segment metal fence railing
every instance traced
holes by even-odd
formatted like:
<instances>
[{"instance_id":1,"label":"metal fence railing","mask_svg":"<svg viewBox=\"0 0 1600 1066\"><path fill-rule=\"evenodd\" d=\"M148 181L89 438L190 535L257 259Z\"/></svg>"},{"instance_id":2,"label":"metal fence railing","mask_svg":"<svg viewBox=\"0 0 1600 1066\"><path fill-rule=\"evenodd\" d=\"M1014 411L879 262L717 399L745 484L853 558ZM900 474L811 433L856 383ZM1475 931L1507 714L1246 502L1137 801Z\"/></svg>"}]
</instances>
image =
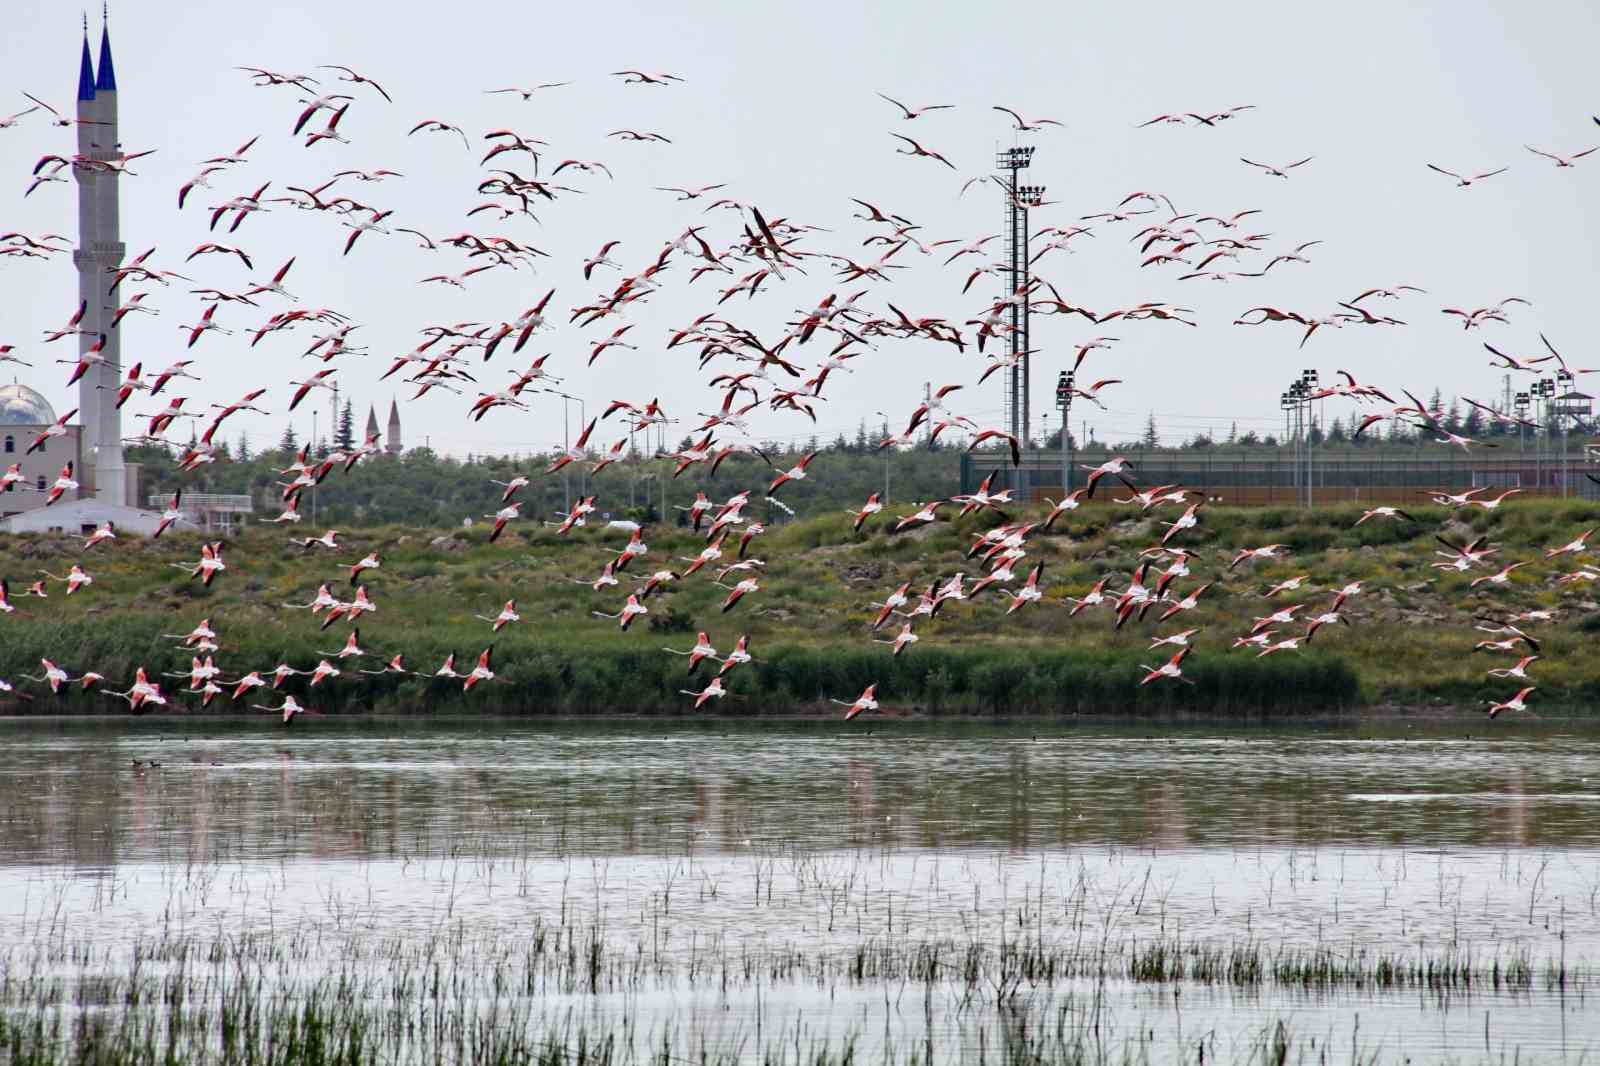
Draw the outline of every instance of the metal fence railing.
<instances>
[{"instance_id":1,"label":"metal fence railing","mask_svg":"<svg viewBox=\"0 0 1600 1066\"><path fill-rule=\"evenodd\" d=\"M1516 488L1529 495L1600 499L1600 476L1600 449L1587 446L1564 454L1529 451L1491 457L1479 452L1460 454L1366 454L1350 449L1313 451L1309 464L1289 451L1210 449L1135 449L1118 452L1130 462L1132 480L1143 486L1175 484L1203 491L1225 504L1292 503L1305 497L1308 480L1312 502L1365 501L1400 503L1423 500L1428 489ZM1023 452L1021 467L1013 467L1008 454L997 451L966 453L961 460L961 491L969 492L991 473L993 489L1027 487L1029 497L1057 496L1063 491L1063 455L1058 451ZM1108 460L1113 452L1096 450L1072 453L1071 487L1082 487L1089 468Z\"/></svg>"}]
</instances>

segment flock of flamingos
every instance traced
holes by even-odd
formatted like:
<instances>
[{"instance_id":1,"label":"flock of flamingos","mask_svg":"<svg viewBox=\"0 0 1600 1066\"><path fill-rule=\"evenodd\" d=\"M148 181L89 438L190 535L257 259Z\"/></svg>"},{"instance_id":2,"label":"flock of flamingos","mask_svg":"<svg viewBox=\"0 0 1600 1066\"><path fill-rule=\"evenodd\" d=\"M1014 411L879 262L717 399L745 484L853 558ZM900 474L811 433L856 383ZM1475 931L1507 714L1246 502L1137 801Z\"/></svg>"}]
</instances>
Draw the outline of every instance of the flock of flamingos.
<instances>
[{"instance_id":1,"label":"flock of flamingos","mask_svg":"<svg viewBox=\"0 0 1600 1066\"><path fill-rule=\"evenodd\" d=\"M652 358L696 365L712 400L676 459L676 474L741 453L759 456L748 420L758 412L812 421L858 360L890 340L914 338L955 347L972 361L971 381L945 384L908 406L903 429L880 447L914 446L917 435L966 434L969 447L1007 448L1015 464L1024 442L960 413L961 400L1009 362L1009 310L1025 301L1035 314L1077 316L1090 325L1143 322L1193 328L1192 310L1164 301L1095 310L1071 303L1044 279L1014 285L996 255L1000 234L933 239L894 206L852 200L866 236L857 249L820 250L836 233L727 196L723 184L660 188L663 194L704 204L703 220L629 260L611 238L569 272L601 287L593 298L563 308L551 288L529 306L487 320L422 326L415 350L387 358L385 374L413 384L412 402L433 391L461 396L469 419L508 418L566 367L654 348ZM421 282L466 290L481 273L527 270L548 254L526 241L484 229L426 233L373 202L399 171L345 167L298 185L246 178L257 136L208 159L173 193L177 211L203 212L207 238L179 260L152 248L111 272L105 296L113 330L180 290L199 300L198 314L181 326L185 356L156 371L133 362L116 399L119 407L139 394L158 402L139 441L159 441L180 418L207 421L195 445L176 447L188 473L220 460L217 433L228 419L280 394L290 411L370 353L351 337L358 323L337 308L304 304L287 287L294 259L261 276L248 243L265 213L303 213L334 235L329 257L375 256L374 239L405 240L451 264ZM1245 567L1288 554L1281 543L1243 549L1215 574L1191 576L1206 499L1179 484L1139 488L1134 464L1117 456L1089 469L1086 483L1034 519L1013 519L1002 509L1017 502L987 481L974 492L922 504L892 521L893 532L986 510L1001 516L970 545L971 572L888 590L869 625L888 655L903 655L919 639L915 628L953 602L1000 594L1009 614L1052 602L1028 547L1097 492L1126 491L1143 512L1174 508L1161 536L1128 561L1125 587L1108 589L1108 579L1055 603L1104 613L1116 628L1145 622L1163 658L1145 668L1140 684L1190 684L1183 669L1203 630L1173 628L1208 595L1258 596L1262 613L1248 631L1215 642L1259 656L1297 652L1327 626L1346 623L1345 604L1368 591L1359 582L1320 590L1313 572L1250 588ZM357 156L366 123L394 122L415 138L445 138L480 156L480 178L464 211L469 228L518 222L614 173L607 161L564 157L525 129L468 130L439 116L404 116L380 83L349 67L328 65L303 73L242 67L242 79L282 100L282 137L302 138L310 172L331 149ZM343 622L349 636L308 670L283 663L225 679L210 618L174 636L192 655L192 669L167 688L140 666L125 690L90 669L75 673L46 658L31 685L98 687L136 713L277 694L282 703L249 703L292 722L345 671L411 673L402 654L385 661L362 647L357 622L378 607L367 583L383 566L376 550L341 567L301 609L324 630ZM1095 233L1130 236L1143 268L1179 282L1255 278L1308 263L1316 240L1283 247L1252 227L1258 212L1180 212L1164 194L1136 190L1110 209L1038 230L1033 265ZM643 529L587 584L623 599L610 617L626 631L667 583L711 579L727 590L724 614L759 600L766 563L755 555L764 526L744 512L756 497L780 503L784 485L807 478L811 454L721 502L698 496L683 508L706 547L683 568L649 568ZM201 385L208 334L238 336L230 360L297 330L320 368L284 386L265 384L205 410L170 392L174 381ZM626 463L630 433L674 421L655 399L611 399L546 467L504 482L489 540L523 519L520 489L571 464ZM1505 590L1545 566L1544 578L1575 587L1600 580L1588 529L1557 537L1541 559L1503 560L1484 537L1465 544L1441 536L1436 569L1460 574L1463 588ZM1381 308L1416 305L1422 288L1376 285L1321 313L1260 306L1239 314L1236 326L1288 325L1305 345L1320 329L1405 326ZM1356 432L1396 419L1465 450L1482 443L1446 430L1438 413L1402 389L1386 390L1343 372L1313 398L1342 398L1362 409ZM1524 684L1511 697L1491 701L1488 715L1527 707L1541 644L1532 631L1556 612L1506 609L1476 647L1518 658L1490 675ZM21 601L93 594L92 559L116 550L120 532L108 523L86 538L68 573L0 586L0 635ZM952 316L911 315L892 302L884 287L914 260L952 269L971 310ZM765 291L831 269L835 291L797 310L782 336L764 338L727 317ZM936 149L942 103L909 106L884 94L895 148L934 178L955 165ZM376 438L320 458L303 449L284 472L281 523L299 523L301 493L380 450ZM686 655L690 674L712 674L686 693L697 707L726 694L726 678L752 659L744 636L724 655L702 631ZM627 314L672 284L680 297L703 296L704 312L656 341L639 336ZM132 176L142 149L105 159L46 153L33 168L26 196L94 168ZM470 689L495 679L492 634L519 622L514 598L484 620L486 646L469 669L458 670L453 654L429 676ZM50 366L53 343L82 334L83 306L38 339L0 337L0 362ZM65 237L0 234L0 256L17 265L67 257ZM1538 353L1514 356L1486 343L1497 369L1583 373L1546 341ZM71 130L75 120L28 93L29 106L0 120L0 128ZM1503 325L1529 304L1514 296L1489 307L1441 309L1469 331ZM1142 126L1247 124L1251 106L1157 116ZM222 541L175 565L206 584L229 581ZM522 354L561 318L586 338L562 354ZM1460 509L1497 509L1518 492L1439 491L1436 502ZM995 106L995 120L1015 135L1048 134L1062 122ZM628 70L613 74L642 92L670 94L682 79L674 73ZM1097 335L1074 343L1071 367L1104 360L1117 338ZM589 495L557 516L561 535L585 525L600 505ZM1241 159L1267 177L1290 181L1313 157L1277 164ZM617 128L616 142L670 146L673 138L653 129ZM554 84L486 90L517 105L561 88ZM346 550L332 531L292 542L308 555ZM876 493L854 515L856 532L890 519ZM878 708L876 683L842 704L846 720ZM103 336L79 358L61 359L74 383L99 359ZM78 488L70 462L45 490L50 505ZM1465 174L1426 164L1463 188L1498 176L1506 167ZM1399 507L1373 507L1359 521L1416 522ZM1527 148L1565 171L1596 148L1567 155ZM1121 382L1106 376L1077 390L1090 403ZM4 476L4 492L35 492L14 464ZM163 513L156 538L182 520L180 493ZM510 362L511 381L499 389L478 382ZM966 296L980 280L1003 291L992 301ZM1477 405L1500 423L1521 421L1487 403ZM64 434L71 411L32 444ZM967 178L960 191L995 179Z\"/></svg>"}]
</instances>

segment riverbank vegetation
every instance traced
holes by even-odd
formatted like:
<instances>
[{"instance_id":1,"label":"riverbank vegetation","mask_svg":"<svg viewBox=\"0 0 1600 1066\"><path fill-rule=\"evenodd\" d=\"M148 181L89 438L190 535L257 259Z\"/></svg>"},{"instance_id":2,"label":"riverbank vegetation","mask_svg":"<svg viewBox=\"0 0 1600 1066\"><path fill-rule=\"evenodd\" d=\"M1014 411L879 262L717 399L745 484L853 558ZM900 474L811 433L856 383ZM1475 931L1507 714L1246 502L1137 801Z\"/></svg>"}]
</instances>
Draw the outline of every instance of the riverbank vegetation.
<instances>
[{"instance_id":1,"label":"riverbank vegetation","mask_svg":"<svg viewBox=\"0 0 1600 1066\"><path fill-rule=\"evenodd\" d=\"M631 589L657 569L683 570L704 541L684 526L647 526L648 555L632 563L618 587L595 592L586 585L625 542L627 532L590 526L566 535L524 519L490 545L487 526L423 529L390 525L344 532L342 549L301 551L281 526L255 525L226 541L224 572L209 591L169 564L199 557L200 534L169 534L155 542L127 534L84 555L77 536L23 534L0 542L16 612L0 618L0 677L18 686L6 708L13 713L107 713L123 705L93 692L60 694L18 679L48 656L75 675L92 669L122 687L139 664L154 672L188 670L190 655L174 638L207 617L220 636L216 660L228 679L285 662L303 671L340 649L350 628L343 621L322 632L310 612L282 606L310 601L321 581L348 598L347 564L377 550L383 566L361 578L379 610L360 619L360 642L372 655L337 662L345 673L312 689L296 677L283 690L323 712L687 713L708 672L686 677L684 660L661 649L688 650L703 629L723 655L745 634L755 661L729 672L727 696L704 712L753 716L827 710L874 681L888 714L1044 714L1105 712L1314 713L1384 705L1478 707L1515 689L1484 680L1488 667L1512 665L1515 655L1474 654L1476 620L1540 607L1556 612L1554 622L1524 626L1540 642L1542 659L1533 669L1540 711L1600 707L1600 591L1593 582L1556 583L1579 564L1543 555L1600 521L1598 504L1540 500L1470 515L1419 507L1415 523L1375 520L1357 527L1360 508L1206 508L1199 528L1174 540L1198 553L1178 590L1215 580L1196 609L1158 626L1157 611L1117 632L1104 606L1069 615L1070 602L1103 578L1109 591L1126 587L1138 551L1160 537L1160 519L1124 505L1094 503L1030 539L1024 568L1043 561L1045 601L1007 615L1007 598L992 589L917 622L919 641L897 658L868 631L875 603L905 581L917 590L957 572L981 573L965 550L997 517L976 516L895 535L880 515L858 535L842 512L783 522L753 541L749 554L767 560L760 587L726 614L710 568L664 586L627 633L593 612L616 612ZM1230 643L1282 602L1308 602L1307 617L1350 581L1363 583L1341 612L1350 625L1326 626L1308 647L1260 658ZM1527 559L1506 587L1469 587L1473 576L1430 569L1440 532L1463 541L1482 534L1499 549L1496 566ZM491 643L497 680L464 695L459 681L359 672L402 652L409 668L429 675L452 650L462 672ZM1199 626L1181 683L1137 684L1171 649L1149 650L1151 636ZM96 583L68 598L56 582L45 601L21 594L40 569L61 573L79 560ZM1287 544L1283 559L1226 569L1238 548ZM495 634L486 620L513 597L522 620ZM1268 601L1267 587L1303 573L1306 588Z\"/></svg>"}]
</instances>

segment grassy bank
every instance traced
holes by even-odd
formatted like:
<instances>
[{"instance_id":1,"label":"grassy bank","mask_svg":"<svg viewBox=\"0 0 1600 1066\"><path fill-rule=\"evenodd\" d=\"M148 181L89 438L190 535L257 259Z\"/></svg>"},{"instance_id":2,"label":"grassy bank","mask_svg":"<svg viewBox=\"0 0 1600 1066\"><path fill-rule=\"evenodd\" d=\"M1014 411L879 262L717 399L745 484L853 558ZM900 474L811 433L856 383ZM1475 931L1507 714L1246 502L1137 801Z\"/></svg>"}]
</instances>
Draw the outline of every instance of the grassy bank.
<instances>
[{"instance_id":1,"label":"grassy bank","mask_svg":"<svg viewBox=\"0 0 1600 1066\"><path fill-rule=\"evenodd\" d=\"M1160 536L1162 518L1113 504L1086 507L1028 542L1029 560L1045 562L1045 601L1010 615L994 589L917 624L920 641L896 659L867 632L875 601L907 580L915 589L956 572L981 573L963 554L975 534L997 520L977 517L894 536L881 517L856 535L844 514L786 522L753 542L751 554L769 561L761 588L725 614L708 570L666 586L628 633L591 612L618 610L627 592L653 570L684 568L703 542L681 526L647 528L648 555L632 564L619 587L596 592L573 581L595 576L627 535L590 528L562 537L531 522L516 523L492 546L484 529L424 530L392 526L346 532L343 550L302 553L279 527L253 527L228 543L226 571L208 591L168 564L199 557L198 535L169 535L154 543L130 536L81 556L81 539L59 535L10 536L0 544L17 611L0 619L0 675L33 699L7 708L27 712L115 711L119 702L78 692L58 697L19 679L47 655L75 674L90 668L122 685L137 664L160 671L187 669L189 654L159 634L184 632L206 617L218 632L225 678L286 662L303 670L344 643L346 624L321 632L309 613L280 606L309 601L322 580L349 596L345 565L376 549L384 565L363 577L379 609L359 622L362 646L383 657L404 651L410 668L431 673L452 649L462 670L491 642L500 679L463 697L459 682L354 673L381 659L345 660L346 675L309 690L296 678L284 690L328 712L470 710L476 713L691 713L681 690L703 687L665 647L686 650L703 629L724 654L746 633L756 662L732 671L716 713L759 715L828 708L876 680L884 707L896 712L1012 714L1182 710L1235 713L1300 713L1383 704L1475 706L1515 691L1510 683L1485 683L1485 670L1513 660L1472 654L1474 615L1539 607L1557 610L1556 621L1528 627L1544 645L1534 671L1541 710L1600 707L1600 592L1593 584L1556 585L1573 561L1546 562L1542 552L1600 522L1600 505L1535 500L1469 518L1434 507L1416 510L1417 523L1356 522L1360 509L1207 509L1200 527L1173 541L1199 553L1179 590L1215 580L1197 608L1159 627L1154 616L1115 632L1103 607L1070 618L1066 601L1106 577L1108 590L1125 586L1138 550ZM1310 649L1260 658L1230 642L1283 600L1326 604L1333 588L1364 582L1342 612L1351 625L1324 627ZM1528 559L1507 587L1470 589L1471 575L1430 569L1438 532L1463 540L1484 533L1500 550L1496 564ZM1140 665L1165 659L1149 636L1199 626L1183 683L1139 687ZM59 574L80 558L96 584L67 599L57 583L47 601L19 595L41 568ZM1289 545L1287 558L1227 572L1234 551L1271 542ZM522 621L495 635L484 620L514 596ZM1261 593L1276 581L1303 573L1311 590L1267 601Z\"/></svg>"}]
</instances>

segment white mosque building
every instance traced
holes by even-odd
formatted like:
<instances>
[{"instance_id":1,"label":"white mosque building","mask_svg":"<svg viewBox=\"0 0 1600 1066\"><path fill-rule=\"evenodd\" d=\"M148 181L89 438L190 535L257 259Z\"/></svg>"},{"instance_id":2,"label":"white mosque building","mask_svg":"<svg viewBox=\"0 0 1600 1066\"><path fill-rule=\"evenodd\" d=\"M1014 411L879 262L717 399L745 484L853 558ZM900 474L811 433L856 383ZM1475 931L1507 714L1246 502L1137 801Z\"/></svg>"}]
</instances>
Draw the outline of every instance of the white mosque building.
<instances>
[{"instance_id":1,"label":"white mosque building","mask_svg":"<svg viewBox=\"0 0 1600 1066\"><path fill-rule=\"evenodd\" d=\"M12 532L43 531L85 532L108 520L130 532L153 532L160 515L137 508L139 469L123 460L121 414L114 402L121 381L120 326L111 326L114 298L107 295L126 250L119 236L119 176L115 169L77 167L79 241L73 257L84 311L79 342L80 355L104 337L103 360L86 372L78 384L78 421L30 455L25 452L40 432L57 420L57 413L41 394L17 381L0 387L0 468L18 464L27 481L0 494L0 528ZM103 28L98 67L91 60L87 29L83 38L77 94L78 153L90 159L115 160L119 151L117 86L108 31ZM46 508L44 488L53 482L69 460L80 488L76 494Z\"/></svg>"}]
</instances>

